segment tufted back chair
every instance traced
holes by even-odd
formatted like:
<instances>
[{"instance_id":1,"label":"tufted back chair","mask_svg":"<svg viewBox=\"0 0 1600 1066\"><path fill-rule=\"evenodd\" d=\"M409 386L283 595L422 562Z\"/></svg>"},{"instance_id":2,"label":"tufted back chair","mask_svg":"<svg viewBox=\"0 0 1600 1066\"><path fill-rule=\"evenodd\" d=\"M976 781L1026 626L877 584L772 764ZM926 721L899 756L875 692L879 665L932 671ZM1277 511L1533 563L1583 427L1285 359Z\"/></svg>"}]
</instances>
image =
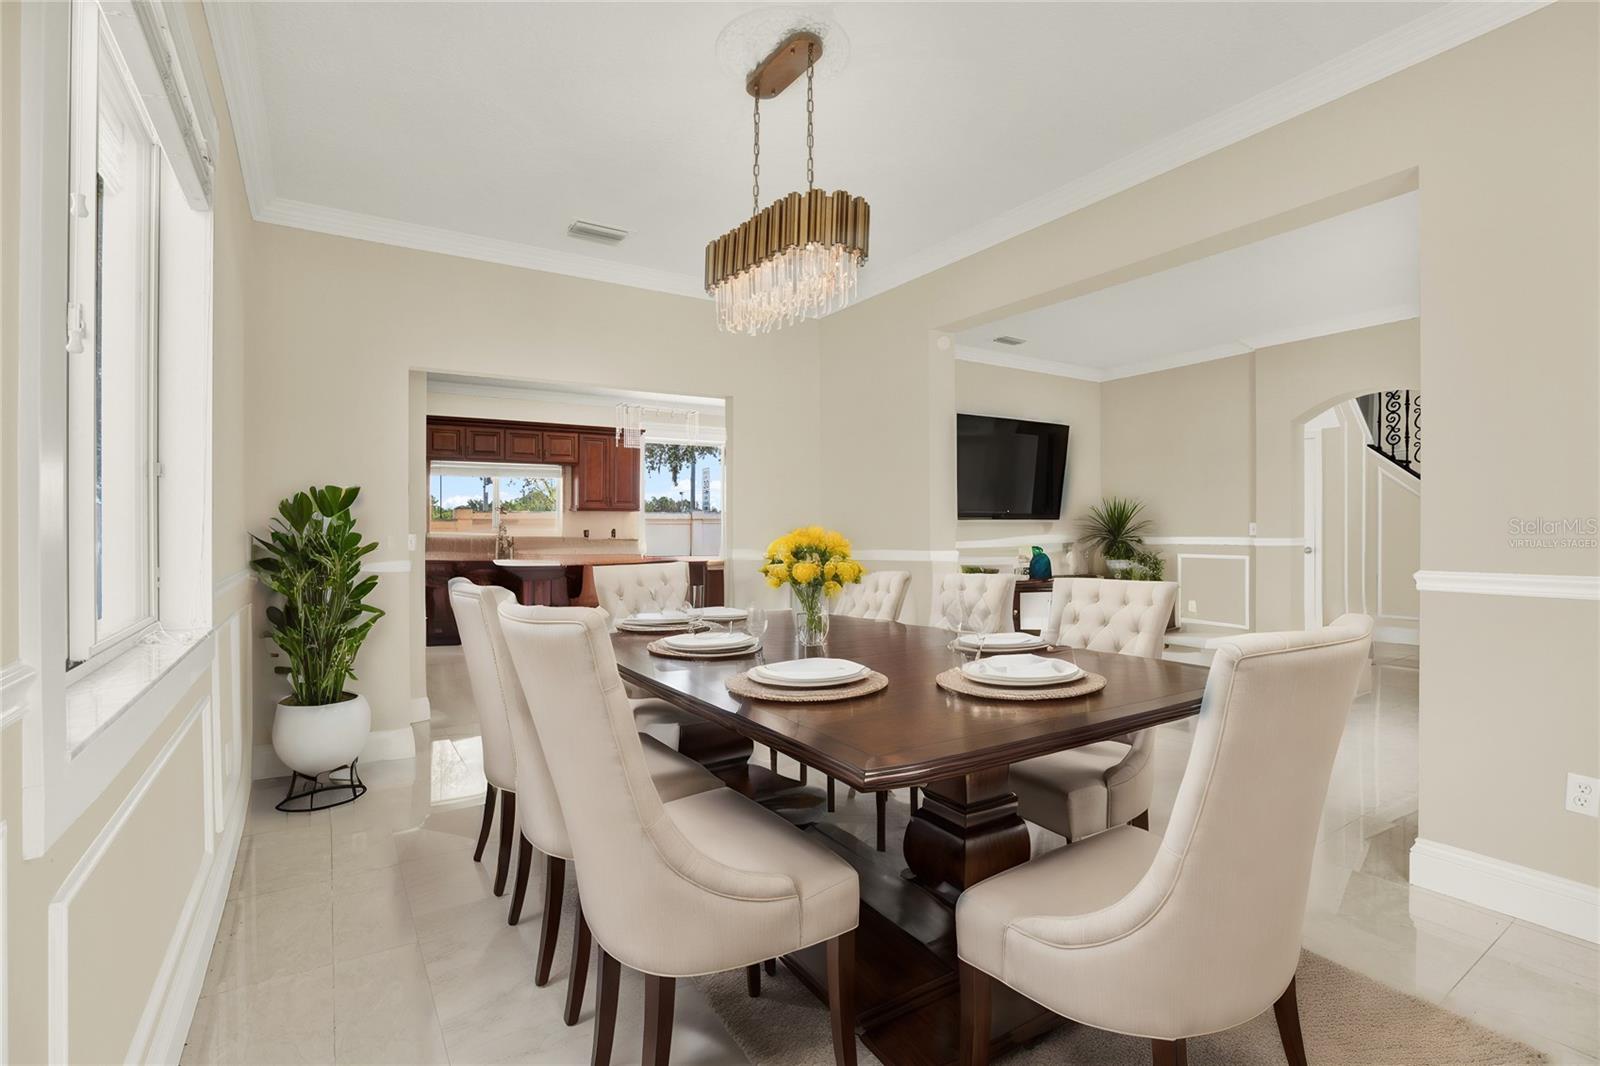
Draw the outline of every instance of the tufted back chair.
<instances>
[{"instance_id":1,"label":"tufted back chair","mask_svg":"<svg viewBox=\"0 0 1600 1066\"><path fill-rule=\"evenodd\" d=\"M1250 634L1220 644L1208 678L1188 761L1166 831L1160 839L1125 826L989 879L962 896L956 911L961 958L1057 1013L1105 1030L1168 1040L1215 1032L1249 1021L1284 991L1300 959L1305 903L1329 776L1371 644L1372 620L1347 614L1320 631ZM1095 893L1062 906L1066 893L1099 877ZM1028 879L1057 876L1058 892L1039 882L1024 899L1017 891ZM983 919L1007 899L1017 901L997 927Z\"/></svg>"},{"instance_id":2,"label":"tufted back chair","mask_svg":"<svg viewBox=\"0 0 1600 1066\"><path fill-rule=\"evenodd\" d=\"M1056 579L1052 586L1049 623L1043 633L1057 645L1153 658L1161 657L1163 638L1177 593L1177 582L1152 582L1074 577Z\"/></svg>"},{"instance_id":3,"label":"tufted back chair","mask_svg":"<svg viewBox=\"0 0 1600 1066\"><path fill-rule=\"evenodd\" d=\"M450 579L448 586L449 599L459 632L473 697L481 726L484 769L487 782L496 789L517 792L517 767L506 705L488 633L483 620L481 598L492 587L476 585L464 577ZM498 589L508 597L509 591Z\"/></svg>"},{"instance_id":4,"label":"tufted back chair","mask_svg":"<svg viewBox=\"0 0 1600 1066\"><path fill-rule=\"evenodd\" d=\"M844 585L832 608L832 613L839 616L863 618L879 621L897 621L910 586L911 574L904 571L875 571L864 575L859 583Z\"/></svg>"},{"instance_id":5,"label":"tufted back chair","mask_svg":"<svg viewBox=\"0 0 1600 1066\"><path fill-rule=\"evenodd\" d=\"M1013 574L972 574L960 573L945 576L936 583L930 622L932 626L954 630L963 618L993 633L1014 631L1014 605L1017 576Z\"/></svg>"},{"instance_id":6,"label":"tufted back chair","mask_svg":"<svg viewBox=\"0 0 1600 1066\"><path fill-rule=\"evenodd\" d=\"M607 613L613 623L642 612L678 609L686 601L689 587L689 569L686 561L660 563L594 566L593 571L594 583L600 607Z\"/></svg>"}]
</instances>

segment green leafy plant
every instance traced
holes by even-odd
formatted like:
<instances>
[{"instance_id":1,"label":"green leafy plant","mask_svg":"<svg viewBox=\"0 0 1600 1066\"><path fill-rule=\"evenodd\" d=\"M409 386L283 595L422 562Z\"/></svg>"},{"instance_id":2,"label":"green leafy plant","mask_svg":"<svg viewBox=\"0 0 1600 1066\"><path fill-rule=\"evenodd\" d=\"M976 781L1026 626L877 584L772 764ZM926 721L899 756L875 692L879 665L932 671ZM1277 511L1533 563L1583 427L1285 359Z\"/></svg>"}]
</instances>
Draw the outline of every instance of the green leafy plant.
<instances>
[{"instance_id":1,"label":"green leafy plant","mask_svg":"<svg viewBox=\"0 0 1600 1066\"><path fill-rule=\"evenodd\" d=\"M350 510L360 491L358 487L314 486L281 501L268 538L251 537L259 553L250 564L265 585L282 598L282 604L267 606L268 635L285 655L290 665L277 667L275 672L289 676L292 704L318 707L344 700L346 681L355 677L352 667L358 650L384 611L364 601L378 583L377 575L360 576L360 560L378 548L377 542L363 543Z\"/></svg>"},{"instance_id":2,"label":"green leafy plant","mask_svg":"<svg viewBox=\"0 0 1600 1066\"><path fill-rule=\"evenodd\" d=\"M1164 581L1165 562L1163 557L1156 551L1140 550L1135 553L1132 567L1126 572L1129 579L1137 581Z\"/></svg>"},{"instance_id":3,"label":"green leafy plant","mask_svg":"<svg viewBox=\"0 0 1600 1066\"><path fill-rule=\"evenodd\" d=\"M1079 524L1083 544L1110 560L1132 560L1143 545L1142 535L1151 525L1149 520L1140 518L1144 505L1137 500L1112 496L1091 507Z\"/></svg>"}]
</instances>

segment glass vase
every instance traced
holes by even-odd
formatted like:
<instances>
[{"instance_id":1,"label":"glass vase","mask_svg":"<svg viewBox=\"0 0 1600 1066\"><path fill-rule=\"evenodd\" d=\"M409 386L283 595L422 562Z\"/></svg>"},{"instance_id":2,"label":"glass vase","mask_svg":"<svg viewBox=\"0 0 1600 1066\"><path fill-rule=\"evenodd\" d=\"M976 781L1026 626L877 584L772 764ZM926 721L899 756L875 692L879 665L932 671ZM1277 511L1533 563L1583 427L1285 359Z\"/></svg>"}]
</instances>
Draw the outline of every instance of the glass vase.
<instances>
[{"instance_id":1,"label":"glass vase","mask_svg":"<svg viewBox=\"0 0 1600 1066\"><path fill-rule=\"evenodd\" d=\"M797 640L802 647L811 648L824 645L829 631L829 614L827 600L820 585L814 586L792 586L794 605L794 626Z\"/></svg>"}]
</instances>

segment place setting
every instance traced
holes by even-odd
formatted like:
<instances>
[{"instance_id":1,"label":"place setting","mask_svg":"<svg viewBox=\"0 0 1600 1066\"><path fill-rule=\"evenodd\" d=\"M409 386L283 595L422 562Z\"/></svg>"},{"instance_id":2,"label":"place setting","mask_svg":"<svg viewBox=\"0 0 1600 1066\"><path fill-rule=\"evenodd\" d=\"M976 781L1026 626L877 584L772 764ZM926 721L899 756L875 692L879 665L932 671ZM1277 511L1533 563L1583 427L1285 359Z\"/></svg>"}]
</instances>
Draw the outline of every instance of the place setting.
<instances>
[{"instance_id":1,"label":"place setting","mask_svg":"<svg viewBox=\"0 0 1600 1066\"><path fill-rule=\"evenodd\" d=\"M757 606L744 609L708 606L685 615L686 627L676 627L647 646L648 652L659 657L686 659L716 659L739 658L760 653L767 624L766 610ZM656 630L629 627L631 632L661 632ZM712 628L713 623L723 624L727 628Z\"/></svg>"},{"instance_id":2,"label":"place setting","mask_svg":"<svg viewBox=\"0 0 1600 1066\"><path fill-rule=\"evenodd\" d=\"M974 658L938 674L935 679L940 688L962 695L986 699L1033 701L1069 698L1091 694L1105 687L1106 678L1088 671L1068 660L1029 653L1018 653Z\"/></svg>"},{"instance_id":3,"label":"place setting","mask_svg":"<svg viewBox=\"0 0 1600 1066\"><path fill-rule=\"evenodd\" d=\"M725 683L730 692L739 697L787 702L829 702L869 695L888 687L888 678L867 666L849 659L822 657L814 657L759 665L728 678Z\"/></svg>"}]
</instances>

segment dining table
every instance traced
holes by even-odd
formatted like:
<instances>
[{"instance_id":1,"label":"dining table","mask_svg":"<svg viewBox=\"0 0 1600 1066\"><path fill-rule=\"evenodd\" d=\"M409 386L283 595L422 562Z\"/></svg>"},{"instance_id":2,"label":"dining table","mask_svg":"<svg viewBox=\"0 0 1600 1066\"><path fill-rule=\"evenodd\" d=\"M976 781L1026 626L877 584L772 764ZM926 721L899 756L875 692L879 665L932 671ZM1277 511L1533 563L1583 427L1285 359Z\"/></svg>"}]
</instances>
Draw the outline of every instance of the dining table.
<instances>
[{"instance_id":1,"label":"dining table","mask_svg":"<svg viewBox=\"0 0 1600 1066\"><path fill-rule=\"evenodd\" d=\"M858 1031L867 1047L884 1063L941 1066L955 1061L960 1010L953 906L963 889L1030 859L1030 835L1009 784L1008 767L1019 760L1113 739L1198 714L1208 672L1203 666L1082 649L1048 648L1034 654L1063 657L1106 679L1105 687L1084 696L1032 701L962 695L938 687L935 676L962 663L964 656L945 629L842 617L833 618L823 647L801 648L790 611L772 611L759 652L739 658L695 659L663 657L648 650L654 635L617 631L612 642L623 679L749 744L762 744L863 793L917 787L922 795L907 824L900 852L881 853L805 806L785 813L850 863L860 875L861 913L856 956ZM755 665L818 656L850 659L884 675L888 686L869 695L826 702L785 702L734 695L727 680ZM998 984L991 1026L991 1051L1029 1043L1065 1021ZM825 960L819 948L803 950L781 960L812 992L826 999Z\"/></svg>"}]
</instances>

